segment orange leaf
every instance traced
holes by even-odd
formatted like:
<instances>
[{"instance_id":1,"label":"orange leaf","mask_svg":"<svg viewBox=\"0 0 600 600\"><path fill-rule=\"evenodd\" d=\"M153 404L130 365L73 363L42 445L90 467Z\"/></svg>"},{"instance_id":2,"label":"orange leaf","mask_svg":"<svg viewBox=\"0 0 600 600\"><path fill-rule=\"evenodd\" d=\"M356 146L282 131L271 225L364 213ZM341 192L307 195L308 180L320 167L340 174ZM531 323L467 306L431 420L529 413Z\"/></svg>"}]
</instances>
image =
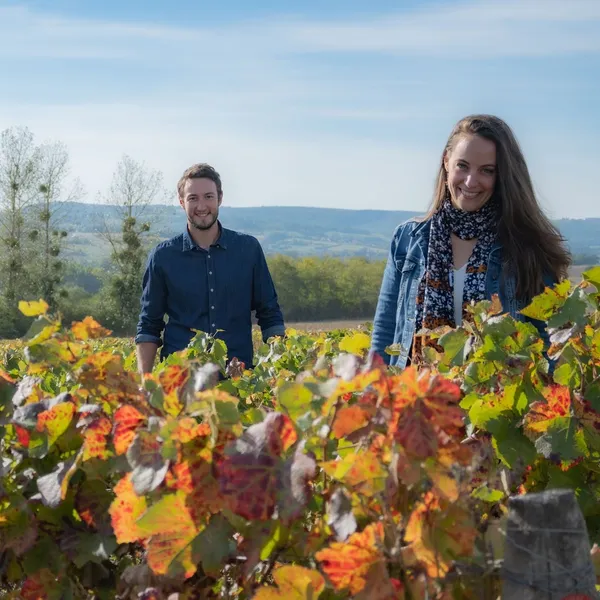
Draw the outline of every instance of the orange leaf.
<instances>
[{"instance_id":1,"label":"orange leaf","mask_svg":"<svg viewBox=\"0 0 600 600\"><path fill-rule=\"evenodd\" d=\"M281 439L282 445L282 450L285 451L291 447L298 439L297 433L294 425L291 419L286 415L282 415L282 424L279 431L279 435Z\"/></svg>"},{"instance_id":2,"label":"orange leaf","mask_svg":"<svg viewBox=\"0 0 600 600\"><path fill-rule=\"evenodd\" d=\"M125 454L134 438L136 431L141 424L145 422L146 417L140 413L137 409L129 405L123 405L115 412L114 417L115 427L113 437L113 442L117 455Z\"/></svg>"},{"instance_id":3,"label":"orange leaf","mask_svg":"<svg viewBox=\"0 0 600 600\"><path fill-rule=\"evenodd\" d=\"M316 553L315 558L321 565L323 570L329 578L336 590L349 589L352 594L357 594L362 591L365 586L368 574L372 566L384 559L381 548L383 543L384 533L382 522L369 524L362 532L351 535L345 543L334 542L327 548Z\"/></svg>"},{"instance_id":4,"label":"orange leaf","mask_svg":"<svg viewBox=\"0 0 600 600\"><path fill-rule=\"evenodd\" d=\"M168 573L172 563L176 560L177 566L185 578L191 577L196 571L197 558L193 555L192 543L204 527L199 527L194 520L190 512L186 494L182 492L165 496L149 509L138 522L139 529L145 537L149 537L147 561L149 566L156 574L163 575Z\"/></svg>"},{"instance_id":5,"label":"orange leaf","mask_svg":"<svg viewBox=\"0 0 600 600\"><path fill-rule=\"evenodd\" d=\"M184 444L189 442L198 437L204 437L210 435L211 431L210 426L206 423L197 423L195 419L191 417L184 417L177 420L174 428L170 433L170 439L179 441Z\"/></svg>"},{"instance_id":6,"label":"orange leaf","mask_svg":"<svg viewBox=\"0 0 600 600\"><path fill-rule=\"evenodd\" d=\"M48 436L48 446L51 447L56 441L68 428L72 421L76 408L72 402L67 401L57 404L48 410L42 412L38 414L36 428L38 432L45 432Z\"/></svg>"},{"instance_id":7,"label":"orange leaf","mask_svg":"<svg viewBox=\"0 0 600 600\"><path fill-rule=\"evenodd\" d=\"M114 489L116 496L109 509L109 513L112 520L112 525L118 544L136 542L143 537L136 523L137 519L146 511L146 500L144 496L139 496L135 493L131 479L131 473L129 473L118 482Z\"/></svg>"},{"instance_id":8,"label":"orange leaf","mask_svg":"<svg viewBox=\"0 0 600 600\"><path fill-rule=\"evenodd\" d=\"M368 424L370 420L370 415L366 410L358 406L354 405L355 406L342 407L337 413L332 428L333 435L337 438L342 438L359 429Z\"/></svg>"},{"instance_id":9,"label":"orange leaf","mask_svg":"<svg viewBox=\"0 0 600 600\"><path fill-rule=\"evenodd\" d=\"M257 600L316 600L325 587L325 580L318 571L295 565L286 565L275 568L273 572L273 579L277 587L260 587L254 597Z\"/></svg>"},{"instance_id":10,"label":"orange leaf","mask_svg":"<svg viewBox=\"0 0 600 600\"><path fill-rule=\"evenodd\" d=\"M552 385L543 389L543 394L546 401L538 401L531 404L529 410L524 419L524 429L526 433L533 435L545 432L551 424L554 419L558 417L566 417L570 416L571 404L571 394L568 387L557 385Z\"/></svg>"},{"instance_id":11,"label":"orange leaf","mask_svg":"<svg viewBox=\"0 0 600 600\"><path fill-rule=\"evenodd\" d=\"M190 373L188 368L180 365L170 365L165 368L165 370L160 373L158 377L160 383L166 395L167 395L174 391L179 391L187 381L189 378Z\"/></svg>"},{"instance_id":12,"label":"orange leaf","mask_svg":"<svg viewBox=\"0 0 600 600\"><path fill-rule=\"evenodd\" d=\"M423 563L429 576L435 578L444 577L448 571L455 557L463 557L471 555L477 531L468 512L455 503L443 501L434 496L431 492L427 492L422 502L418 504L411 514L406 528L405 539L410 544L416 560Z\"/></svg>"},{"instance_id":13,"label":"orange leaf","mask_svg":"<svg viewBox=\"0 0 600 600\"><path fill-rule=\"evenodd\" d=\"M83 434L84 440L84 446L83 461L93 458L98 458L102 460L106 460L110 454L106 447L107 445L107 436L111 433L112 425L108 418L102 416L89 425Z\"/></svg>"},{"instance_id":14,"label":"orange leaf","mask_svg":"<svg viewBox=\"0 0 600 600\"><path fill-rule=\"evenodd\" d=\"M72 333L76 339L81 340L94 339L109 336L112 332L109 330L104 328L94 319L90 316L86 316L83 321L73 322L71 328Z\"/></svg>"},{"instance_id":15,"label":"orange leaf","mask_svg":"<svg viewBox=\"0 0 600 600\"><path fill-rule=\"evenodd\" d=\"M364 496L370 497L384 490L386 480L388 475L386 470L382 464L375 451L368 450L352 454L348 454L341 460L328 461L320 464L324 471L332 477L344 483L351 491Z\"/></svg>"}]
</instances>

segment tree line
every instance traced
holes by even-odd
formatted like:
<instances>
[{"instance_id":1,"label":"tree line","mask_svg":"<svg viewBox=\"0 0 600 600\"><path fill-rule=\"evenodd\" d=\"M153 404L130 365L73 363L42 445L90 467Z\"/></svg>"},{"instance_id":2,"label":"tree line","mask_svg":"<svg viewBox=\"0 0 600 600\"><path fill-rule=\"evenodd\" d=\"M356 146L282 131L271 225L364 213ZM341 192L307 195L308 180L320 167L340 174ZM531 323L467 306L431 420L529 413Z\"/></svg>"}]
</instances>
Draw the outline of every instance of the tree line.
<instances>
[{"instance_id":1,"label":"tree line","mask_svg":"<svg viewBox=\"0 0 600 600\"><path fill-rule=\"evenodd\" d=\"M45 299L53 310L60 311L67 322L91 315L120 335L132 335L137 323L142 274L148 251L157 238L152 235L152 225L143 219L145 208L166 198L162 173L124 155L116 166L110 187L98 193L98 200L117 206L121 227L118 233L106 224L99 234L111 244L110 268L103 270L87 268L63 258L69 233L61 228L61 209L64 202L82 198L86 193L80 181L72 178L68 151L60 141L38 144L29 128L7 128L0 135L0 338L21 337L30 324L17 309L19 300ZM286 256L271 256L268 260L286 321L370 318L374 312L385 261L370 261L364 258L293 258Z\"/></svg>"}]
</instances>

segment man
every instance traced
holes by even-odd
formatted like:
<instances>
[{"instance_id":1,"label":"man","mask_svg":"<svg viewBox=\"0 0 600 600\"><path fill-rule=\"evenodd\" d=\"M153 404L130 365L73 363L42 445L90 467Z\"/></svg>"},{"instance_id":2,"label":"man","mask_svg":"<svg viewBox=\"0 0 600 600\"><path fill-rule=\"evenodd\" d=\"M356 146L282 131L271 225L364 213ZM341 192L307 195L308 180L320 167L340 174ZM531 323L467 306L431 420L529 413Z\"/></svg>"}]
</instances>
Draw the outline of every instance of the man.
<instances>
[{"instance_id":1,"label":"man","mask_svg":"<svg viewBox=\"0 0 600 600\"><path fill-rule=\"evenodd\" d=\"M162 242L150 252L143 278L143 290L141 298L141 311L135 338L139 371L144 374L152 371L158 347L162 345L161 359L186 347L194 335L193 329L204 331L222 339L227 344L229 361L234 357L252 367L253 356L251 311L255 311L264 341L273 336L283 336L285 332L284 321L273 282L260 244L256 238L224 228L218 218L223 196L220 175L209 164L201 163L192 166L184 172L177 186L179 201L186 214L188 225L182 234ZM164 320L165 313L169 317L166 326Z\"/></svg>"}]
</instances>

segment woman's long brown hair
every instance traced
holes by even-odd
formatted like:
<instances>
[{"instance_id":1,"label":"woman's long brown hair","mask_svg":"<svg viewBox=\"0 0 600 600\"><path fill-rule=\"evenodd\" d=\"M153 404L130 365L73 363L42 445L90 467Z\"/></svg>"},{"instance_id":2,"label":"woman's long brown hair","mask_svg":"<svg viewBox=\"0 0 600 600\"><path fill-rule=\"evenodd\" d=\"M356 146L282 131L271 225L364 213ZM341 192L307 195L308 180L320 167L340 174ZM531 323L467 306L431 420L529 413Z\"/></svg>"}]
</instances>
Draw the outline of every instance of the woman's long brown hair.
<instances>
[{"instance_id":1,"label":"woman's long brown hair","mask_svg":"<svg viewBox=\"0 0 600 600\"><path fill-rule=\"evenodd\" d=\"M537 200L525 159L516 138L508 125L498 117L483 114L467 116L457 123L451 133L443 153L431 207L425 218L429 218L442 207L447 191L447 176L443 159L462 135L477 135L495 143L497 159L496 170L497 174L494 195L498 198L501 214L498 229L498 238L503 247L504 269L516 275L517 297L527 302L543 290L543 275L553 276L557 281L566 277L572 257L566 246L565 239L544 213Z\"/></svg>"}]
</instances>

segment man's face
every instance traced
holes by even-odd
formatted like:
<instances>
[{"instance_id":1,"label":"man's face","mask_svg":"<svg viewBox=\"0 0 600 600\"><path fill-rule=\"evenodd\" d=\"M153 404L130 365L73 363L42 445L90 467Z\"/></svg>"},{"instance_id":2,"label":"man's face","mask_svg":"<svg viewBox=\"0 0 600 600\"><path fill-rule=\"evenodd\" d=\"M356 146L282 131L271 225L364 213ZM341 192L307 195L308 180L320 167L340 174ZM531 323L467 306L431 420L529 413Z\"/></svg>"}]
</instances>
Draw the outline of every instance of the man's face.
<instances>
[{"instance_id":1,"label":"man's face","mask_svg":"<svg viewBox=\"0 0 600 600\"><path fill-rule=\"evenodd\" d=\"M189 225L194 228L200 230L207 230L211 228L217 220L219 212L219 208L222 199L218 195L216 185L212 180L205 178L193 178L186 181L183 191L183 198L179 198L180 203L186 214Z\"/></svg>"}]
</instances>

